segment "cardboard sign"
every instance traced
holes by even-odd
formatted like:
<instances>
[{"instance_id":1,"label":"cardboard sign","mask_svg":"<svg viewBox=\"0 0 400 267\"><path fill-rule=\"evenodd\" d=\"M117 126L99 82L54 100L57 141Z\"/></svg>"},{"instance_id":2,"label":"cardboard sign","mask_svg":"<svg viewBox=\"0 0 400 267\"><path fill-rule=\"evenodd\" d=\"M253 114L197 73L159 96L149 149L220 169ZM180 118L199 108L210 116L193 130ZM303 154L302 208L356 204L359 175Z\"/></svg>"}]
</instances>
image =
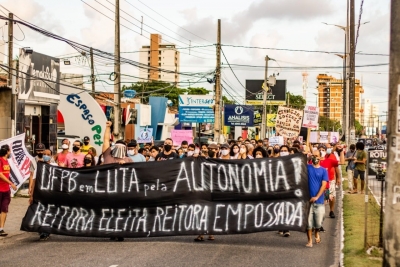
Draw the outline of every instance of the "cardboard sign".
<instances>
[{"instance_id":1,"label":"cardboard sign","mask_svg":"<svg viewBox=\"0 0 400 267\"><path fill-rule=\"evenodd\" d=\"M319 131L317 132L311 132L310 135L310 143L337 143L339 140L339 133L337 132L323 132Z\"/></svg>"},{"instance_id":2,"label":"cardboard sign","mask_svg":"<svg viewBox=\"0 0 400 267\"><path fill-rule=\"evenodd\" d=\"M319 110L319 108L317 107L310 106L306 106L304 110L304 115L302 127L304 127L314 129L318 129Z\"/></svg>"},{"instance_id":3,"label":"cardboard sign","mask_svg":"<svg viewBox=\"0 0 400 267\"><path fill-rule=\"evenodd\" d=\"M278 111L276 122L276 126L275 126L277 134L286 138L291 138L296 137L299 135L302 123L303 115L303 110L299 110L286 107L279 106Z\"/></svg>"},{"instance_id":4,"label":"cardboard sign","mask_svg":"<svg viewBox=\"0 0 400 267\"><path fill-rule=\"evenodd\" d=\"M173 145L176 146L180 146L182 142L183 141L187 141L189 145L193 143L193 134L192 130L172 130L171 133L171 138L173 141Z\"/></svg>"},{"instance_id":5,"label":"cardboard sign","mask_svg":"<svg viewBox=\"0 0 400 267\"><path fill-rule=\"evenodd\" d=\"M270 137L269 140L269 145L272 146L277 145L281 146L284 145L284 138L281 136L272 136L274 137Z\"/></svg>"},{"instance_id":6,"label":"cardboard sign","mask_svg":"<svg viewBox=\"0 0 400 267\"><path fill-rule=\"evenodd\" d=\"M146 128L141 130L137 139L137 143L152 143L153 128Z\"/></svg>"}]
</instances>

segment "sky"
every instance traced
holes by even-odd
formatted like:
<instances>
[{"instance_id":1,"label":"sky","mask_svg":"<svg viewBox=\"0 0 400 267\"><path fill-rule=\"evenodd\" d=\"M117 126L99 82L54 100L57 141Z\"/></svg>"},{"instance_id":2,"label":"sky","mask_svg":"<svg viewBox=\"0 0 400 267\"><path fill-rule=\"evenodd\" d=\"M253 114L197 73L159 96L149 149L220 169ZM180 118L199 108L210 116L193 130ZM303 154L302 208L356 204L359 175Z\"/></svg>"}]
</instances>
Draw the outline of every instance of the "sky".
<instances>
[{"instance_id":1,"label":"sky","mask_svg":"<svg viewBox=\"0 0 400 267\"><path fill-rule=\"evenodd\" d=\"M176 44L181 53L180 72L196 73L196 77L181 75L181 86L204 87L211 90L213 86L206 82L205 78L211 78L216 65L217 20L221 18L221 37L222 49L227 59L222 56L222 83L226 89L223 94L243 103L245 92L245 79L264 79L265 55L270 57L268 73L279 75L278 79L287 79L287 90L294 94L302 95L302 72L308 72L307 104L315 106L316 76L321 72L341 79L343 62L341 58L331 53L298 52L289 50L298 50L336 52L343 55L344 45L344 30L324 23L346 26L346 0L253 0L249 1L229 0L208 0L198 1L176 0L120 0L121 15L121 56L139 62L139 49L144 45L149 45L150 32L162 34L163 41ZM115 0L2 0L0 8L1 15L8 14L8 9L20 18L48 31L66 38L104 51L114 53L114 34ZM367 23L360 26L356 53L381 54L377 56L356 54L356 78L361 80L365 91L363 96L379 106L379 115L383 115L388 105L388 65L369 67L361 67L365 65L387 64L389 60L390 0L363 1L361 23ZM30 47L35 51L51 56L70 59L72 66L61 65L61 71L67 73L90 74L89 64L85 58L77 57L77 51L65 43L49 38L22 26L14 28L15 43L14 54L22 47ZM112 83L107 76L99 76L104 82L96 82L96 90L113 91ZM96 74L110 74L113 70L113 65L95 62ZM140 69L124 64L121 68L124 74L138 77ZM359 20L361 0L355 0L356 22ZM4 21L0 21L1 35L6 38L7 30ZM0 60L7 60L5 47L0 48ZM122 81L126 85L138 79L125 76ZM236 65L248 65L261 67L245 67ZM142 15L144 24L141 32L141 23ZM235 65L230 70L228 62ZM198 77L204 77L200 83Z\"/></svg>"}]
</instances>

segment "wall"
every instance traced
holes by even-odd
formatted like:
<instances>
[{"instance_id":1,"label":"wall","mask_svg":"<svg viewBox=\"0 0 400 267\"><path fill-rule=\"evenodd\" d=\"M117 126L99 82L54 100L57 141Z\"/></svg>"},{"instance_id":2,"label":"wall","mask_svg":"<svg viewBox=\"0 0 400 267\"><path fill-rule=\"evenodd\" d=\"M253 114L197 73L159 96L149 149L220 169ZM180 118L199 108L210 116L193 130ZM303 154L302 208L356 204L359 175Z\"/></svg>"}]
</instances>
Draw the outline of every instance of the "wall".
<instances>
[{"instance_id":1,"label":"wall","mask_svg":"<svg viewBox=\"0 0 400 267\"><path fill-rule=\"evenodd\" d=\"M6 139L11 137L11 90L7 88L0 88L0 140Z\"/></svg>"}]
</instances>

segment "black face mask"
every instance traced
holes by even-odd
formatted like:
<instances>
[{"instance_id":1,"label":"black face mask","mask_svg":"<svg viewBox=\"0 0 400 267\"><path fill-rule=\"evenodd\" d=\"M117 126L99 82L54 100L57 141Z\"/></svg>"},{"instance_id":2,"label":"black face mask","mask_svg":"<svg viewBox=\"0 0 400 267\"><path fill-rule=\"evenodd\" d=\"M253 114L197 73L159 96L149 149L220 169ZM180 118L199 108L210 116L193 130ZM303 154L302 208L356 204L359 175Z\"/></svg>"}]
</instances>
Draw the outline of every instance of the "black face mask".
<instances>
[{"instance_id":1,"label":"black face mask","mask_svg":"<svg viewBox=\"0 0 400 267\"><path fill-rule=\"evenodd\" d=\"M85 142L83 143L87 146L89 143L90 142Z\"/></svg>"},{"instance_id":2,"label":"black face mask","mask_svg":"<svg viewBox=\"0 0 400 267\"><path fill-rule=\"evenodd\" d=\"M272 150L268 150L268 154L271 155L272 154Z\"/></svg>"},{"instance_id":3,"label":"black face mask","mask_svg":"<svg viewBox=\"0 0 400 267\"><path fill-rule=\"evenodd\" d=\"M215 154L215 151L211 150L208 151L208 155L210 158L214 158Z\"/></svg>"},{"instance_id":4,"label":"black face mask","mask_svg":"<svg viewBox=\"0 0 400 267\"><path fill-rule=\"evenodd\" d=\"M74 152L78 152L80 148L75 146L74 145L73 150Z\"/></svg>"},{"instance_id":5,"label":"black face mask","mask_svg":"<svg viewBox=\"0 0 400 267\"><path fill-rule=\"evenodd\" d=\"M320 161L320 159L315 157L312 157L311 162L312 160L313 165L318 165Z\"/></svg>"},{"instance_id":6,"label":"black face mask","mask_svg":"<svg viewBox=\"0 0 400 267\"><path fill-rule=\"evenodd\" d=\"M276 154L280 152L280 149L279 148L275 148L274 151L275 155Z\"/></svg>"},{"instance_id":7,"label":"black face mask","mask_svg":"<svg viewBox=\"0 0 400 267\"><path fill-rule=\"evenodd\" d=\"M167 152L171 151L172 147L171 145L164 145L164 150Z\"/></svg>"},{"instance_id":8,"label":"black face mask","mask_svg":"<svg viewBox=\"0 0 400 267\"><path fill-rule=\"evenodd\" d=\"M43 158L43 153L42 152L38 152L37 154L38 158Z\"/></svg>"},{"instance_id":9,"label":"black face mask","mask_svg":"<svg viewBox=\"0 0 400 267\"><path fill-rule=\"evenodd\" d=\"M84 160L84 164L88 164L92 163L92 160L88 158L85 158Z\"/></svg>"}]
</instances>

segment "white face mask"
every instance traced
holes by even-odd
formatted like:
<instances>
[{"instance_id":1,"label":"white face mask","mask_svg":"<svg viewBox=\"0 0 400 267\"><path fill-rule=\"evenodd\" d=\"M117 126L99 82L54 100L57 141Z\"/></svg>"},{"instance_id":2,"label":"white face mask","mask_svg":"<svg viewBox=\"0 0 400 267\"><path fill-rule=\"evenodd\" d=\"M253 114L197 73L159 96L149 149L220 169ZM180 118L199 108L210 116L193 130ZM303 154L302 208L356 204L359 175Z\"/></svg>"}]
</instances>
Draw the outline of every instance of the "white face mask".
<instances>
[{"instance_id":1,"label":"white face mask","mask_svg":"<svg viewBox=\"0 0 400 267\"><path fill-rule=\"evenodd\" d=\"M327 148L327 154L331 154L332 152L332 148Z\"/></svg>"},{"instance_id":2,"label":"white face mask","mask_svg":"<svg viewBox=\"0 0 400 267\"><path fill-rule=\"evenodd\" d=\"M200 150L196 148L194 152L195 154L199 154Z\"/></svg>"},{"instance_id":3,"label":"white face mask","mask_svg":"<svg viewBox=\"0 0 400 267\"><path fill-rule=\"evenodd\" d=\"M246 153L246 149L245 148L241 148L240 151L240 153Z\"/></svg>"},{"instance_id":4,"label":"white face mask","mask_svg":"<svg viewBox=\"0 0 400 267\"><path fill-rule=\"evenodd\" d=\"M321 153L320 151L321 157L325 157L326 153L325 151L321 151Z\"/></svg>"},{"instance_id":5,"label":"white face mask","mask_svg":"<svg viewBox=\"0 0 400 267\"><path fill-rule=\"evenodd\" d=\"M240 150L236 148L234 149L233 150L234 154L237 154L239 151Z\"/></svg>"},{"instance_id":6,"label":"white face mask","mask_svg":"<svg viewBox=\"0 0 400 267\"><path fill-rule=\"evenodd\" d=\"M288 156L289 154L289 152L283 151L284 152L280 152L280 156Z\"/></svg>"},{"instance_id":7,"label":"white face mask","mask_svg":"<svg viewBox=\"0 0 400 267\"><path fill-rule=\"evenodd\" d=\"M194 152L195 151L188 151L187 154L188 158L189 157L193 156Z\"/></svg>"},{"instance_id":8,"label":"white face mask","mask_svg":"<svg viewBox=\"0 0 400 267\"><path fill-rule=\"evenodd\" d=\"M65 149L63 150L68 149L68 145L67 144L64 144L62 145L62 149Z\"/></svg>"},{"instance_id":9,"label":"white face mask","mask_svg":"<svg viewBox=\"0 0 400 267\"><path fill-rule=\"evenodd\" d=\"M223 150L221 150L221 154L224 156L228 155L229 154L229 150L225 149Z\"/></svg>"},{"instance_id":10,"label":"white face mask","mask_svg":"<svg viewBox=\"0 0 400 267\"><path fill-rule=\"evenodd\" d=\"M263 156L258 154L257 153L256 158L263 158Z\"/></svg>"},{"instance_id":11,"label":"white face mask","mask_svg":"<svg viewBox=\"0 0 400 267\"><path fill-rule=\"evenodd\" d=\"M317 150L317 147L313 147L312 150L315 151Z\"/></svg>"},{"instance_id":12,"label":"white face mask","mask_svg":"<svg viewBox=\"0 0 400 267\"><path fill-rule=\"evenodd\" d=\"M128 150L127 153L130 157L131 156L135 155L135 151L133 150Z\"/></svg>"}]
</instances>

